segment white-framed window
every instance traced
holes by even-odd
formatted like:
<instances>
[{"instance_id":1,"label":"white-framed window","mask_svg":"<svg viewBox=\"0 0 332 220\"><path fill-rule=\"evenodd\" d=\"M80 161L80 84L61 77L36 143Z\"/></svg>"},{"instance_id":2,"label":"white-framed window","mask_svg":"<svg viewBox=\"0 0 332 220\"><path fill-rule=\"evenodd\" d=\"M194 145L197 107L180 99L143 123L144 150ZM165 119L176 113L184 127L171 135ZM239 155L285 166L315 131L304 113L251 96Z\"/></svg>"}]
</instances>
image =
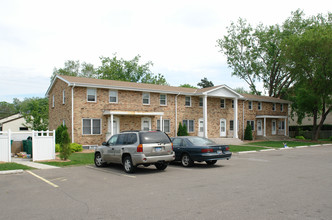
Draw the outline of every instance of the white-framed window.
<instances>
[{"instance_id":1,"label":"white-framed window","mask_svg":"<svg viewBox=\"0 0 332 220\"><path fill-rule=\"evenodd\" d=\"M278 128L280 130L284 130L285 128L285 121L279 121L278 125L279 123Z\"/></svg>"},{"instance_id":2,"label":"white-framed window","mask_svg":"<svg viewBox=\"0 0 332 220\"><path fill-rule=\"evenodd\" d=\"M280 111L283 112L283 104L281 102L280 107Z\"/></svg>"},{"instance_id":3,"label":"white-framed window","mask_svg":"<svg viewBox=\"0 0 332 220\"><path fill-rule=\"evenodd\" d=\"M253 105L252 101L248 101L248 109L251 110L253 109Z\"/></svg>"},{"instance_id":4,"label":"white-framed window","mask_svg":"<svg viewBox=\"0 0 332 220\"><path fill-rule=\"evenodd\" d=\"M165 94L160 94L160 105L162 106L166 106L167 104L167 95Z\"/></svg>"},{"instance_id":5,"label":"white-framed window","mask_svg":"<svg viewBox=\"0 0 332 220\"><path fill-rule=\"evenodd\" d=\"M185 106L190 107L191 107L191 96L185 96Z\"/></svg>"},{"instance_id":6,"label":"white-framed window","mask_svg":"<svg viewBox=\"0 0 332 220\"><path fill-rule=\"evenodd\" d=\"M272 108L273 111L276 111L276 103L273 103Z\"/></svg>"},{"instance_id":7,"label":"white-framed window","mask_svg":"<svg viewBox=\"0 0 332 220\"><path fill-rule=\"evenodd\" d=\"M226 109L226 100L224 99L220 99L220 107L224 109L225 107Z\"/></svg>"},{"instance_id":8,"label":"white-framed window","mask_svg":"<svg viewBox=\"0 0 332 220\"><path fill-rule=\"evenodd\" d=\"M62 125L65 126L66 125L65 120L63 118Z\"/></svg>"},{"instance_id":9,"label":"white-framed window","mask_svg":"<svg viewBox=\"0 0 332 220\"><path fill-rule=\"evenodd\" d=\"M65 104L65 90L63 90L63 101L62 99L63 103L61 104Z\"/></svg>"},{"instance_id":10,"label":"white-framed window","mask_svg":"<svg viewBox=\"0 0 332 220\"><path fill-rule=\"evenodd\" d=\"M186 125L187 129L188 134L189 133L193 133L194 131L194 120L183 120L183 125Z\"/></svg>"},{"instance_id":11,"label":"white-framed window","mask_svg":"<svg viewBox=\"0 0 332 220\"><path fill-rule=\"evenodd\" d=\"M101 134L101 119L82 119L82 131L83 135L97 135Z\"/></svg>"},{"instance_id":12,"label":"white-framed window","mask_svg":"<svg viewBox=\"0 0 332 220\"><path fill-rule=\"evenodd\" d=\"M53 94L52 99L52 108L56 107L55 106L55 96Z\"/></svg>"},{"instance_id":13,"label":"white-framed window","mask_svg":"<svg viewBox=\"0 0 332 220\"><path fill-rule=\"evenodd\" d=\"M150 93L142 93L142 99L143 105L150 105Z\"/></svg>"},{"instance_id":14,"label":"white-framed window","mask_svg":"<svg viewBox=\"0 0 332 220\"><path fill-rule=\"evenodd\" d=\"M230 131L233 131L234 129L234 120L230 120Z\"/></svg>"},{"instance_id":15,"label":"white-framed window","mask_svg":"<svg viewBox=\"0 0 332 220\"><path fill-rule=\"evenodd\" d=\"M118 91L114 90L109 90L109 103L118 103Z\"/></svg>"},{"instance_id":16,"label":"white-framed window","mask_svg":"<svg viewBox=\"0 0 332 220\"><path fill-rule=\"evenodd\" d=\"M93 88L88 88L87 91L87 102L96 102L97 100L97 89Z\"/></svg>"},{"instance_id":17,"label":"white-framed window","mask_svg":"<svg viewBox=\"0 0 332 220\"><path fill-rule=\"evenodd\" d=\"M234 100L231 100L232 106L233 110L234 108Z\"/></svg>"},{"instance_id":18,"label":"white-framed window","mask_svg":"<svg viewBox=\"0 0 332 220\"><path fill-rule=\"evenodd\" d=\"M258 109L259 111L262 110L262 102L258 102Z\"/></svg>"},{"instance_id":19,"label":"white-framed window","mask_svg":"<svg viewBox=\"0 0 332 220\"><path fill-rule=\"evenodd\" d=\"M171 132L170 131L170 120L168 119L164 119L163 122L163 131L167 133ZM157 122L157 130L161 130L160 125L160 119L158 119Z\"/></svg>"},{"instance_id":20,"label":"white-framed window","mask_svg":"<svg viewBox=\"0 0 332 220\"><path fill-rule=\"evenodd\" d=\"M203 98L201 96L199 99L199 106L202 107L203 107Z\"/></svg>"},{"instance_id":21,"label":"white-framed window","mask_svg":"<svg viewBox=\"0 0 332 220\"><path fill-rule=\"evenodd\" d=\"M253 132L254 130L255 132L255 121L253 120L247 120L247 124L250 124Z\"/></svg>"}]
</instances>

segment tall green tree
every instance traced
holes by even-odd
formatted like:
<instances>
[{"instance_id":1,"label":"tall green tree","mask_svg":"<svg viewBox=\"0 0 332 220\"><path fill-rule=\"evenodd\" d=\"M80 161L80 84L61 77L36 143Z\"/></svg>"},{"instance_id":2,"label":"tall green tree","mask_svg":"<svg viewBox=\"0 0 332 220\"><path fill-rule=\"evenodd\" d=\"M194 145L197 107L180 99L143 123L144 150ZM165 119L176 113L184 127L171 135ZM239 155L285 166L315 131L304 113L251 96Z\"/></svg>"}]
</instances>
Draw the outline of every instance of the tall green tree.
<instances>
[{"instance_id":1,"label":"tall green tree","mask_svg":"<svg viewBox=\"0 0 332 220\"><path fill-rule=\"evenodd\" d=\"M166 80L163 75L159 74L155 74L151 72L150 68L152 67L153 63L150 61L144 64L139 64L140 59L140 55L135 56L132 60L125 60L121 58L117 58L116 54L114 54L113 58L107 57L100 57L101 62L101 66L97 68L98 78L103 79L117 80L124 81L135 82L155 84L164 85L168 85Z\"/></svg>"},{"instance_id":2,"label":"tall green tree","mask_svg":"<svg viewBox=\"0 0 332 220\"><path fill-rule=\"evenodd\" d=\"M202 81L198 83L197 86L202 87L200 88L204 88L213 87L214 86L213 82L208 80L205 76L204 78L200 80Z\"/></svg>"},{"instance_id":3,"label":"tall green tree","mask_svg":"<svg viewBox=\"0 0 332 220\"><path fill-rule=\"evenodd\" d=\"M258 95L260 94L256 87L257 82L262 82L264 87L268 91L268 95L272 97L280 97L283 91L291 86L294 80L285 68L287 62L281 50L282 42L293 34L302 33L308 24L308 20L303 17L303 12L299 10L293 12L291 17L286 20L283 25L275 25L265 26L261 24L256 27L252 27L245 19L240 18L237 23L232 22L230 26L227 29L227 35L217 41L221 53L226 54L228 66L233 69L232 75L243 79L249 86L253 93Z\"/></svg>"},{"instance_id":4,"label":"tall green tree","mask_svg":"<svg viewBox=\"0 0 332 220\"><path fill-rule=\"evenodd\" d=\"M77 61L71 60L67 60L65 63L63 68L54 68L53 73L51 77L51 81L53 80L56 75L61 75L74 76L92 78L97 78L97 75L93 65L85 62L81 63L80 62L78 59Z\"/></svg>"},{"instance_id":5,"label":"tall green tree","mask_svg":"<svg viewBox=\"0 0 332 220\"><path fill-rule=\"evenodd\" d=\"M291 96L293 102L292 109L298 116L298 123L301 123L303 118L307 116L313 116L313 121L312 140L318 140L319 132L328 114L330 114L332 110L332 14L330 13L325 17L319 15L313 18L312 19L313 23L302 35L294 35L287 40L284 44L285 56L292 62L287 66L290 73L297 81L293 89L292 98ZM317 121L320 116L320 122Z\"/></svg>"},{"instance_id":6,"label":"tall green tree","mask_svg":"<svg viewBox=\"0 0 332 220\"><path fill-rule=\"evenodd\" d=\"M2 101L4 102L0 102L0 119L3 118L7 117L14 114L18 113L19 111L16 109L14 104L6 102Z\"/></svg>"},{"instance_id":7,"label":"tall green tree","mask_svg":"<svg viewBox=\"0 0 332 220\"><path fill-rule=\"evenodd\" d=\"M48 98L27 98L21 103L20 110L20 111L26 121L27 122L23 125L25 126L32 129L33 130L47 130L48 128L48 113L49 107Z\"/></svg>"},{"instance_id":8,"label":"tall green tree","mask_svg":"<svg viewBox=\"0 0 332 220\"><path fill-rule=\"evenodd\" d=\"M198 88L189 84L182 84L178 87L191 88L196 89Z\"/></svg>"}]
</instances>

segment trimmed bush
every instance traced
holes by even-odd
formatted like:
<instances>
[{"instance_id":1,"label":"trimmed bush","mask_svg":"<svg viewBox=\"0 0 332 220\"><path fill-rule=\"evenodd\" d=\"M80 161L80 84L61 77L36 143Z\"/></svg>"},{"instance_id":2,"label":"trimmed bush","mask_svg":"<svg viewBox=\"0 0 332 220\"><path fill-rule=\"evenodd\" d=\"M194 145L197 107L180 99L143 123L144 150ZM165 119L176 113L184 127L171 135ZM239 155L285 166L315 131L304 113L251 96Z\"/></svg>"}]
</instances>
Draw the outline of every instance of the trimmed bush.
<instances>
[{"instance_id":1,"label":"trimmed bush","mask_svg":"<svg viewBox=\"0 0 332 220\"><path fill-rule=\"evenodd\" d=\"M83 149L82 145L76 143L72 143L71 142L70 147L72 153L77 152L81 152Z\"/></svg>"},{"instance_id":2,"label":"trimmed bush","mask_svg":"<svg viewBox=\"0 0 332 220\"><path fill-rule=\"evenodd\" d=\"M245 133L244 140L253 140L252 131L251 125L249 124L247 124L247 126L245 130Z\"/></svg>"},{"instance_id":3,"label":"trimmed bush","mask_svg":"<svg viewBox=\"0 0 332 220\"><path fill-rule=\"evenodd\" d=\"M67 130L64 130L61 135L62 136L62 140L60 146L60 158L63 160L67 160L72 152L71 151L70 144L70 140L69 135Z\"/></svg>"},{"instance_id":4,"label":"trimmed bush","mask_svg":"<svg viewBox=\"0 0 332 220\"><path fill-rule=\"evenodd\" d=\"M296 136L295 139L304 140L306 139L302 136Z\"/></svg>"},{"instance_id":5,"label":"trimmed bush","mask_svg":"<svg viewBox=\"0 0 332 220\"><path fill-rule=\"evenodd\" d=\"M67 129L66 125L60 125L56 130L56 135L55 140L56 144L61 144L62 138L62 134L64 130L68 130Z\"/></svg>"},{"instance_id":6,"label":"trimmed bush","mask_svg":"<svg viewBox=\"0 0 332 220\"><path fill-rule=\"evenodd\" d=\"M183 127L180 121L178 130L177 135L178 136L188 136L187 128L185 124L184 123Z\"/></svg>"}]
</instances>

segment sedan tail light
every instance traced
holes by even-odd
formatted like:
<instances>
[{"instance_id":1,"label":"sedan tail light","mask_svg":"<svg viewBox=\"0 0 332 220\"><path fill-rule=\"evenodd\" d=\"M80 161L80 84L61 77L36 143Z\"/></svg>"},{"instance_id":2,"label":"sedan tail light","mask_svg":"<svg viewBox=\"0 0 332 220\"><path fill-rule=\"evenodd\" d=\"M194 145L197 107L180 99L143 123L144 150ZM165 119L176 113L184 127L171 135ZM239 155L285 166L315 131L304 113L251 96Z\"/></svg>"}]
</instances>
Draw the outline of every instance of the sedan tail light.
<instances>
[{"instance_id":1,"label":"sedan tail light","mask_svg":"<svg viewBox=\"0 0 332 220\"><path fill-rule=\"evenodd\" d=\"M143 152L143 145L141 144L140 143L137 147L137 152Z\"/></svg>"},{"instance_id":2,"label":"sedan tail light","mask_svg":"<svg viewBox=\"0 0 332 220\"><path fill-rule=\"evenodd\" d=\"M206 153L213 152L213 149L211 148L207 148L209 149L202 149L201 151L202 153Z\"/></svg>"},{"instance_id":3,"label":"sedan tail light","mask_svg":"<svg viewBox=\"0 0 332 220\"><path fill-rule=\"evenodd\" d=\"M228 147L227 146L225 150L228 151L229 151L230 148Z\"/></svg>"}]
</instances>

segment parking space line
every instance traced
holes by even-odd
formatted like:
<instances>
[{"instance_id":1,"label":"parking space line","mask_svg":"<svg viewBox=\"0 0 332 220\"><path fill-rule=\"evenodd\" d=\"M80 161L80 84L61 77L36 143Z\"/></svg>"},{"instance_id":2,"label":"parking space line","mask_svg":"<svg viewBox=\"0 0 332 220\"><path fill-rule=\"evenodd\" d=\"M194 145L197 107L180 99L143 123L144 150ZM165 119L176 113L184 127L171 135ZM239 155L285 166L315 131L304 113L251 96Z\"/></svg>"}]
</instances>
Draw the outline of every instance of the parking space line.
<instances>
[{"instance_id":1,"label":"parking space line","mask_svg":"<svg viewBox=\"0 0 332 220\"><path fill-rule=\"evenodd\" d=\"M59 187L59 186L51 182L40 176L39 176L36 174L32 172L27 170L26 172L27 172L32 175L43 181L56 188Z\"/></svg>"},{"instance_id":2,"label":"parking space line","mask_svg":"<svg viewBox=\"0 0 332 220\"><path fill-rule=\"evenodd\" d=\"M102 168L97 168L90 166L86 166L87 168L100 171L102 172L109 173L119 176L123 176L131 178L136 178L136 176L131 175L121 174L108 170L106 170Z\"/></svg>"}]
</instances>

